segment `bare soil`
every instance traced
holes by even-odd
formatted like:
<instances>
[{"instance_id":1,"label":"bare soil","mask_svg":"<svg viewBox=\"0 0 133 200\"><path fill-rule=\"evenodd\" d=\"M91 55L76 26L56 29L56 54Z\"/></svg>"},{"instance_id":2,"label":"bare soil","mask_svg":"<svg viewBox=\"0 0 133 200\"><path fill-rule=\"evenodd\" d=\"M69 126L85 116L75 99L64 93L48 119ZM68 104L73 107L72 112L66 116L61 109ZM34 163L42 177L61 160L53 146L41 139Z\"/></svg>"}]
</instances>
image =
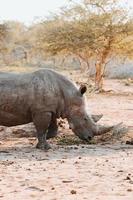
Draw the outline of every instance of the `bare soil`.
<instances>
[{"instance_id":1,"label":"bare soil","mask_svg":"<svg viewBox=\"0 0 133 200\"><path fill-rule=\"evenodd\" d=\"M114 80L105 80L105 90L110 90L112 91L101 94L96 94L92 93L87 95L88 105L92 113L98 114L103 113L103 118L99 123L108 124L116 124L123 121L125 125L129 127L129 131L124 137L120 139L97 143L98 144L58 145L57 140L51 140L52 149L47 152L44 152L35 148L36 142L36 138L12 138L0 141L0 200L18 200L22 199L35 200L102 200L133 200L133 145L126 145L124 141L133 139L133 86L125 86L124 81ZM62 128L62 133L67 135L70 131L66 128Z\"/></svg>"}]
</instances>

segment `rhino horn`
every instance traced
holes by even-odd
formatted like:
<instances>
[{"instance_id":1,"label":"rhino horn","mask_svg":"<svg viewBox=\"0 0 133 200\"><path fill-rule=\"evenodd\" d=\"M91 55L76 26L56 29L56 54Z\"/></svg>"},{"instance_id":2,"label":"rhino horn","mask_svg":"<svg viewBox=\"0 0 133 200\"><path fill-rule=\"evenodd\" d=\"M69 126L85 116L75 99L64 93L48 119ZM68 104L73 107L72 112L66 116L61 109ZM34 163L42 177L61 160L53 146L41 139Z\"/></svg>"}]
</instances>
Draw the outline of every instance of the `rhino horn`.
<instances>
[{"instance_id":1,"label":"rhino horn","mask_svg":"<svg viewBox=\"0 0 133 200\"><path fill-rule=\"evenodd\" d=\"M97 126L97 128L94 132L95 137L97 135L101 135L106 133L110 131L115 127L113 126L99 126L101 125Z\"/></svg>"},{"instance_id":2,"label":"rhino horn","mask_svg":"<svg viewBox=\"0 0 133 200\"><path fill-rule=\"evenodd\" d=\"M92 118L94 122L98 122L103 116L103 114L99 114L101 115L91 115Z\"/></svg>"},{"instance_id":3,"label":"rhino horn","mask_svg":"<svg viewBox=\"0 0 133 200\"><path fill-rule=\"evenodd\" d=\"M97 135L101 135L106 133L114 129L119 127L122 123L119 123L119 124L111 126L103 126L99 125L95 128L94 133L95 137Z\"/></svg>"}]
</instances>

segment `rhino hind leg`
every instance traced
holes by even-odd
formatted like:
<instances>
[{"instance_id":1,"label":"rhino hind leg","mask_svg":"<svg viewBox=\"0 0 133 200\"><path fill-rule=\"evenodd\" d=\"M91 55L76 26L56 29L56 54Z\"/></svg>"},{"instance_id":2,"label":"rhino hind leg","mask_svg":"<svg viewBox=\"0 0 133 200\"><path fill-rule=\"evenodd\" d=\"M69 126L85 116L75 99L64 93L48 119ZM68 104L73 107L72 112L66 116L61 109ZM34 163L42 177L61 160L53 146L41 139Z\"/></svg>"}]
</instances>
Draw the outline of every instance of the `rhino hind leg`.
<instances>
[{"instance_id":1,"label":"rhino hind leg","mask_svg":"<svg viewBox=\"0 0 133 200\"><path fill-rule=\"evenodd\" d=\"M46 113L41 114L43 113L39 114L36 114L33 119L33 122L37 131L37 135L38 141L36 148L44 150L47 150L51 148L47 141L46 142L47 132L48 128L51 121L52 114L49 112L44 112Z\"/></svg>"},{"instance_id":2,"label":"rhino hind leg","mask_svg":"<svg viewBox=\"0 0 133 200\"><path fill-rule=\"evenodd\" d=\"M56 137L58 133L58 129L57 120L55 116L53 114L52 119L50 125L49 125L47 134L46 139L48 139Z\"/></svg>"}]
</instances>

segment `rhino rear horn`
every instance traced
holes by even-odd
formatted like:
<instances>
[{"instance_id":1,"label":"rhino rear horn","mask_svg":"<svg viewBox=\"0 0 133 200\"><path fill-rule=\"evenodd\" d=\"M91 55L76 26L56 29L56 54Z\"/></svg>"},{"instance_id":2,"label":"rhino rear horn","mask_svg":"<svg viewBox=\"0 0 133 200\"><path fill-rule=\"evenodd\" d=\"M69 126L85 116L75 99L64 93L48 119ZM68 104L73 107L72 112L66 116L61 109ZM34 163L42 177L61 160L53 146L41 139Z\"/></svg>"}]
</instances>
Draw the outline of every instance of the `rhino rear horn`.
<instances>
[{"instance_id":1,"label":"rhino rear horn","mask_svg":"<svg viewBox=\"0 0 133 200\"><path fill-rule=\"evenodd\" d=\"M103 116L103 114L99 114L101 115L91 115L92 118L94 122L98 122Z\"/></svg>"}]
</instances>

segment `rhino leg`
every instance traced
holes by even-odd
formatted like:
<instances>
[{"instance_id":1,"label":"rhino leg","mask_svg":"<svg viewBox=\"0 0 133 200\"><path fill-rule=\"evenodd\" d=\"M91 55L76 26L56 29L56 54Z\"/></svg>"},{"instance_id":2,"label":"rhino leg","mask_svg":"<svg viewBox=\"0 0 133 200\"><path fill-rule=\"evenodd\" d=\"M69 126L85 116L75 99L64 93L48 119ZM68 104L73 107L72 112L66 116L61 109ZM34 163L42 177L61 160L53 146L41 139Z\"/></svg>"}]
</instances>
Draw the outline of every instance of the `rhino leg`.
<instances>
[{"instance_id":1,"label":"rhino leg","mask_svg":"<svg viewBox=\"0 0 133 200\"><path fill-rule=\"evenodd\" d=\"M58 132L57 120L55 116L53 114L52 119L50 125L49 125L47 134L46 139L49 139L57 136Z\"/></svg>"},{"instance_id":2,"label":"rhino leg","mask_svg":"<svg viewBox=\"0 0 133 200\"><path fill-rule=\"evenodd\" d=\"M45 112L43 113L34 115L33 120L33 122L35 126L37 131L37 135L38 141L36 148L44 150L47 150L51 148L49 144L48 144L46 140L47 134L47 130L51 121L52 114L49 112Z\"/></svg>"}]
</instances>

